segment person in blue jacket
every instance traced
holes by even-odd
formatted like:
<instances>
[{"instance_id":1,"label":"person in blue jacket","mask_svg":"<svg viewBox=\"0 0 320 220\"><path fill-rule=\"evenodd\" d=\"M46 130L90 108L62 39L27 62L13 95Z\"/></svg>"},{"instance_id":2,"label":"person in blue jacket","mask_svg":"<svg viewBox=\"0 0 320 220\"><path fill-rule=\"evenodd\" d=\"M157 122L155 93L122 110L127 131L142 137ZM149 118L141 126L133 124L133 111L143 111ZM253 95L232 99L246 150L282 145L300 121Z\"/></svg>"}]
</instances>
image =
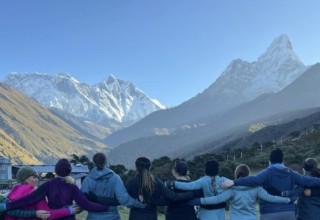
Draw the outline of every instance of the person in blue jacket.
<instances>
[{"instance_id":1,"label":"person in blue jacket","mask_svg":"<svg viewBox=\"0 0 320 220\"><path fill-rule=\"evenodd\" d=\"M257 220L256 201L260 199L270 202L275 203L282 203L286 204L292 201L288 198L275 196L268 194L266 190L261 187L235 186L216 196L200 198L193 200L188 204L198 205L203 204L214 204L224 202L230 200L230 220ZM235 174L236 179L243 178L250 175L250 170L248 166L244 164L241 164L236 167Z\"/></svg>"},{"instance_id":2,"label":"person in blue jacket","mask_svg":"<svg viewBox=\"0 0 320 220\"><path fill-rule=\"evenodd\" d=\"M132 208L143 208L146 206L140 202L136 199L132 198L128 193L120 177L107 167L107 160L105 154L101 153L96 153L93 157L93 161L96 167L91 170L89 174L84 180L81 187L82 192L86 195L90 195L89 198L93 196L98 198L95 202L107 204L109 205L109 210L105 212L88 212L87 220L99 220L103 219L116 220L120 220L120 216L118 212L117 205L121 205ZM117 201L112 205L108 202L107 198L113 199Z\"/></svg>"},{"instance_id":3,"label":"person in blue jacket","mask_svg":"<svg viewBox=\"0 0 320 220\"><path fill-rule=\"evenodd\" d=\"M183 190L203 190L204 197L208 197L215 196L223 192L224 190L220 185L225 181L230 179L224 177L218 176L219 170L219 165L218 161L214 160L208 160L205 165L205 175L197 180L188 183L184 182L172 181L168 181L167 184L172 184L171 188L175 188ZM213 219L218 220L225 220L225 209L227 203L223 202L218 204L213 208L208 209L206 206L200 206L197 217L202 220L209 220Z\"/></svg>"},{"instance_id":4,"label":"person in blue jacket","mask_svg":"<svg viewBox=\"0 0 320 220\"><path fill-rule=\"evenodd\" d=\"M272 150L269 157L270 163L269 167L265 169L260 172L255 176L250 176L243 178L232 180L226 181L221 185L224 189L234 185L250 186L253 187L262 186L269 194L274 195L281 196L282 191L292 191L296 185L303 186L320 186L320 178L311 177L302 175L297 173L286 167L283 163L283 154L281 149L277 148ZM262 200L259 201L260 215L260 220L295 220L295 203L281 204L276 204L272 203Z\"/></svg>"}]
</instances>

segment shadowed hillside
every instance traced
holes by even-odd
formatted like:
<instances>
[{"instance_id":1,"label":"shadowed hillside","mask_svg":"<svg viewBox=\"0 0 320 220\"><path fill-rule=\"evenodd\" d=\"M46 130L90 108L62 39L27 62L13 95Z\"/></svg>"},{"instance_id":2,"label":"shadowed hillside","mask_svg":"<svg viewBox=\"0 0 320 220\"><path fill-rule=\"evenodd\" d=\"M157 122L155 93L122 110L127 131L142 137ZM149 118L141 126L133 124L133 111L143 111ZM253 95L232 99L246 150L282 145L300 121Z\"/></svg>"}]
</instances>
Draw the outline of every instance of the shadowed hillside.
<instances>
[{"instance_id":1,"label":"shadowed hillside","mask_svg":"<svg viewBox=\"0 0 320 220\"><path fill-rule=\"evenodd\" d=\"M7 157L16 163L41 163L43 162L50 163L54 162L57 158L66 157L71 154L75 153L80 154L87 154L91 155L94 151L103 149L104 145L86 138L45 108L41 106L21 93L0 82L0 145L1 147L0 154Z\"/></svg>"}]
</instances>

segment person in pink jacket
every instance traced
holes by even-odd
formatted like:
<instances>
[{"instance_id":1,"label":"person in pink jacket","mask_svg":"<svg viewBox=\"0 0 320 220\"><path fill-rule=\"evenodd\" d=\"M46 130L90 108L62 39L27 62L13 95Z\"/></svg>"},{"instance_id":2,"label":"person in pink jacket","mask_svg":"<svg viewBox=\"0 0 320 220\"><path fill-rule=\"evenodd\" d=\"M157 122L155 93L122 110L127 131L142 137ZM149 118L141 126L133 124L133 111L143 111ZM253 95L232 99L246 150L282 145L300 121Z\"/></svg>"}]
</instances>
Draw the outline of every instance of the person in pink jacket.
<instances>
[{"instance_id":1,"label":"person in pink jacket","mask_svg":"<svg viewBox=\"0 0 320 220\"><path fill-rule=\"evenodd\" d=\"M38 184L38 179L37 174L32 168L28 167L24 167L20 168L17 174L17 180L20 184L14 186L14 187L8 195L7 198L11 201L15 201L33 192L36 188ZM32 210L44 210L49 211L50 215L47 219L49 220L58 219L71 215L75 214L79 211L78 209L70 208L65 208L54 210L50 209L45 199L43 199L31 205L26 206L22 207L25 209ZM22 220L26 218L15 218L8 215L6 215L4 220ZM37 220L40 218L29 218L28 219Z\"/></svg>"}]
</instances>

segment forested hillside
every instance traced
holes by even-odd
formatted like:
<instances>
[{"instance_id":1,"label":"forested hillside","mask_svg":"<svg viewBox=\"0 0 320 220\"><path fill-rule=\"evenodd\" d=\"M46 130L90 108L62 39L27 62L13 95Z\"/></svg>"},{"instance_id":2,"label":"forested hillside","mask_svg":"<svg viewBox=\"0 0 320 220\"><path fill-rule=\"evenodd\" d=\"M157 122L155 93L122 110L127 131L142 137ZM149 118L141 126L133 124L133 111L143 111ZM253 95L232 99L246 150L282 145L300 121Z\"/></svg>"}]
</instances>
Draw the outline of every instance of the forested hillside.
<instances>
[{"instance_id":1,"label":"forested hillside","mask_svg":"<svg viewBox=\"0 0 320 220\"><path fill-rule=\"evenodd\" d=\"M189 165L191 179L196 179L203 175L204 175L204 165L207 160L214 159L218 160L220 163L220 175L225 176L229 178L233 178L234 169L239 164L243 163L249 165L253 174L268 166L270 152L273 148L277 147L283 150L284 156L284 164L301 173L301 164L305 158L312 157L320 161L320 123L314 123L312 126L290 132L287 136L284 136L280 142L274 142L272 138L268 141L254 143L250 146L235 149L227 148L218 152L212 152L196 156L192 159L187 161ZM163 180L168 180L173 179L171 172L174 162L179 158L173 159L165 156L160 158L153 160L151 170L153 174ZM110 167L120 175L125 182L134 175L134 170L128 170L122 165L114 165ZM278 126L273 126L264 129L277 129Z\"/></svg>"}]
</instances>

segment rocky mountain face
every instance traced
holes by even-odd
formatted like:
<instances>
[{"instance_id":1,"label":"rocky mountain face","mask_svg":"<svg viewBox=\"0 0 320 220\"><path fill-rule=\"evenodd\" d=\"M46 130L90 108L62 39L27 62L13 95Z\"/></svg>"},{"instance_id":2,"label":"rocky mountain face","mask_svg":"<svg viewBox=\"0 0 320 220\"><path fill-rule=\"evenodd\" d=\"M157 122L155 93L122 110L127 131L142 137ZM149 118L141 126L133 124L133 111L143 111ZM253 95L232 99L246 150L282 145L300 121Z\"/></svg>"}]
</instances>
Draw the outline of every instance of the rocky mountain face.
<instances>
[{"instance_id":1,"label":"rocky mountain face","mask_svg":"<svg viewBox=\"0 0 320 220\"><path fill-rule=\"evenodd\" d=\"M3 82L19 90L31 98L35 99L44 106L61 111L61 115L66 114L94 122L108 127L111 124L117 124L121 126L127 126L139 120L152 112L166 108L158 101L150 98L130 82L117 79L112 75L106 80L102 82L92 86L85 83L81 83L73 77L67 74L60 74L53 76L38 73L26 74L11 73Z\"/></svg>"},{"instance_id":2,"label":"rocky mountain face","mask_svg":"<svg viewBox=\"0 0 320 220\"><path fill-rule=\"evenodd\" d=\"M105 150L105 145L100 142L89 138L80 133L68 124L33 100L9 86L0 82L0 155L10 159L13 163L24 164L40 164L45 163L50 164L54 164L58 158L68 158L71 154L86 155L91 155L95 152Z\"/></svg>"},{"instance_id":3,"label":"rocky mountain face","mask_svg":"<svg viewBox=\"0 0 320 220\"><path fill-rule=\"evenodd\" d=\"M309 67L304 66L292 50L291 44L286 36L277 37L264 54L259 57L258 61L251 63L238 60L232 62L218 79L204 92L175 108L153 113L132 126L114 133L107 138L107 143L111 143L116 146L109 155L110 161L116 163L123 163L129 166L133 164L134 158L146 151L152 159L165 155L176 157L195 155L198 153L220 148L248 133L251 126L258 123L279 124L292 120L298 117L304 117L316 111L306 109L320 106L319 96L320 70L319 64ZM163 131L160 136L154 131ZM142 131L144 136L140 136ZM123 152L128 152L125 156ZM140 133L135 132L138 129Z\"/></svg>"},{"instance_id":4,"label":"rocky mountain face","mask_svg":"<svg viewBox=\"0 0 320 220\"><path fill-rule=\"evenodd\" d=\"M288 36L282 35L275 39L265 52L254 62L249 62L238 59L231 62L219 78L200 94L174 108L166 109L157 102L149 98L129 82L119 80L112 76L105 81L93 86L79 82L71 76L63 74L54 77L43 74L12 74L8 76L5 82L22 91L45 106L50 107L51 111L39 106L25 97L16 102L10 103L16 98L9 95L18 93L3 85L4 89L1 93L2 122L0 132L0 139L6 140L5 146L14 145L33 153L35 160L50 161L55 156L60 157L76 150L77 154L87 154L106 145L112 149L108 156L108 162L112 164L122 164L132 169L136 158L143 155L153 159L165 155L172 157L190 157L200 153L228 146L249 133L253 126L262 125L279 124L314 113L320 105L319 99L320 63L308 68L303 64L294 52ZM30 105L27 109L42 109L35 111L40 113L26 111L26 114L21 110ZM11 128L18 121L22 128ZM29 126L28 115L33 124L31 131ZM11 107L4 110L2 102ZM0 151L0 155L8 156L14 153L4 155L4 151ZM134 123L133 125L123 129L121 127ZM57 127L65 127L56 132ZM26 100L27 104L23 104L22 99ZM105 138L103 146L100 141ZM23 115L27 119L20 119Z\"/></svg>"},{"instance_id":5,"label":"rocky mountain face","mask_svg":"<svg viewBox=\"0 0 320 220\"><path fill-rule=\"evenodd\" d=\"M291 43L286 35L281 35L275 39L264 53L256 61L252 63L238 59L231 62L231 63L216 81L200 94L174 108L168 109L151 114L132 126L114 133L108 137L107 142L110 146L115 147L123 143L139 138L157 135L165 135L172 134L179 129L186 126L201 126L208 123L208 119L212 120L219 117L227 111L245 102L251 101L262 94L279 91L291 83L301 75L307 68L299 59L293 50Z\"/></svg>"}]
</instances>

